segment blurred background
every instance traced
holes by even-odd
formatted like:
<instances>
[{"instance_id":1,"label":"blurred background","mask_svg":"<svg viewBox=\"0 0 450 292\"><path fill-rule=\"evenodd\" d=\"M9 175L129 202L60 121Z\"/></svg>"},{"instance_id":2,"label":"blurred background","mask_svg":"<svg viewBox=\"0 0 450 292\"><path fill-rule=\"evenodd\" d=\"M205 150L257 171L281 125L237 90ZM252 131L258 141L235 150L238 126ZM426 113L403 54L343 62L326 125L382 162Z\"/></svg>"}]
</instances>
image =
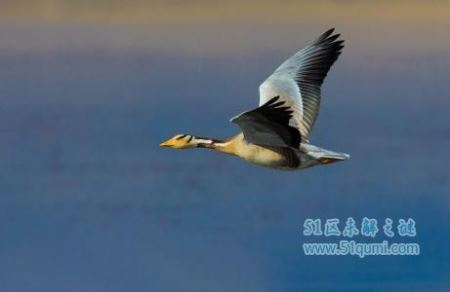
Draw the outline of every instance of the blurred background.
<instances>
[{"instance_id":1,"label":"blurred background","mask_svg":"<svg viewBox=\"0 0 450 292\"><path fill-rule=\"evenodd\" d=\"M450 1L236 1L2 0L0 6L0 291L380 291L448 291L450 287L450 197L450 115L450 90L448 86L450 62ZM353 155L350 161L296 172L283 172L258 167L234 158L207 151L172 151L158 148L159 143L173 134L186 133L219 138L230 136L239 130L228 118L258 105L258 85L285 59L332 26L347 40L345 49L323 85L322 108L310 141L314 144ZM302 235L305 218L340 218L342 222L351 215L358 222L364 217L383 219L415 218L418 236L412 239L394 238L401 242L419 242L421 256L355 257L305 257L300 244L313 240Z\"/></svg>"}]
</instances>

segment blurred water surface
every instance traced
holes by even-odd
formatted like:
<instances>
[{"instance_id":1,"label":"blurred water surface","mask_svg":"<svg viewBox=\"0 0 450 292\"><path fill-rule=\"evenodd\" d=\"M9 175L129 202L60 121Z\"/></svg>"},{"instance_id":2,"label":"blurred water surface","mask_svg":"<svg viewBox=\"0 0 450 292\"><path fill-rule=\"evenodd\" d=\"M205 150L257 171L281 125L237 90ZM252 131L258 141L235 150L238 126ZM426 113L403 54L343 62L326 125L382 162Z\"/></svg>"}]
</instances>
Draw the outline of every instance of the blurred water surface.
<instances>
[{"instance_id":1,"label":"blurred water surface","mask_svg":"<svg viewBox=\"0 0 450 292\"><path fill-rule=\"evenodd\" d=\"M450 65L449 48L440 45L431 51L397 49L391 53L386 45L366 51L358 44L363 35L350 34L346 48L324 84L322 108L311 139L314 144L352 154L351 161L297 172L282 172L253 166L235 158L207 151L172 151L158 148L158 143L176 133L187 133L220 138L233 135L239 129L227 120L241 111L254 107L258 103L257 87L284 58L313 38L313 34L302 34L288 46L264 48L251 54L234 52L223 55L193 54L181 50L163 53L159 50L106 51L97 47L70 50L1 52L0 64L0 291L254 291L355 290L440 291L449 290L450 255L449 208L450 175L448 171L450 141L448 69ZM349 215L360 221L365 216L380 219L415 218L419 235L412 239L395 239L421 243L421 255L414 257L305 257L301 248L303 242L311 240L301 234L305 218L339 218L344 221Z\"/></svg>"}]
</instances>

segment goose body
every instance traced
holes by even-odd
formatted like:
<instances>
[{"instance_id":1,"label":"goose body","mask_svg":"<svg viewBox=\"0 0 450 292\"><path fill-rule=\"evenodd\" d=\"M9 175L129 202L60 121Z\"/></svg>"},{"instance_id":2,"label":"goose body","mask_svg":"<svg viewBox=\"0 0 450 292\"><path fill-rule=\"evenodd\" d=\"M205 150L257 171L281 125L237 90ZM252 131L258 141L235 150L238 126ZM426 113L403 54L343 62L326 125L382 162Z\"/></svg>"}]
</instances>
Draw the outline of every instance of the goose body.
<instances>
[{"instance_id":1,"label":"goose body","mask_svg":"<svg viewBox=\"0 0 450 292\"><path fill-rule=\"evenodd\" d=\"M260 106L230 119L241 128L242 132L235 136L225 140L213 139L184 134L176 135L159 145L176 149L207 148L223 153L234 155L254 164L277 169L288 170L302 169L316 165L330 163L350 159L348 154L327 150L310 144L308 138L318 114L321 95L320 88L331 66L337 59L343 47L343 41L338 39L340 34L333 34L334 29L330 29L310 44L289 58L276 69L260 86Z\"/></svg>"}]
</instances>

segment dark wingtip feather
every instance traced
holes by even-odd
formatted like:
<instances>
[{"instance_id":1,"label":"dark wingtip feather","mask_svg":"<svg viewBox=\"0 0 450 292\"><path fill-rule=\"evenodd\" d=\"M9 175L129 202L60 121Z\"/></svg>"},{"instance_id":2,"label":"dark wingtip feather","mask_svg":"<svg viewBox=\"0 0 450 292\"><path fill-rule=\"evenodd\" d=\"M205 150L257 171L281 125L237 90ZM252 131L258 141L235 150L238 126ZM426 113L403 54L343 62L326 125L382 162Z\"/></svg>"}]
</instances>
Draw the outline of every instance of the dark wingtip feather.
<instances>
[{"instance_id":1,"label":"dark wingtip feather","mask_svg":"<svg viewBox=\"0 0 450 292\"><path fill-rule=\"evenodd\" d=\"M316 44L329 44L336 43L338 39L341 35L342 34L338 33L332 34L335 32L335 28L330 28L332 29L329 29L319 36L314 42ZM342 41L343 43L343 39L338 41Z\"/></svg>"},{"instance_id":2,"label":"dark wingtip feather","mask_svg":"<svg viewBox=\"0 0 450 292\"><path fill-rule=\"evenodd\" d=\"M321 38L325 39L332 34L335 30L335 28L331 28L329 29L323 33L320 37Z\"/></svg>"},{"instance_id":3,"label":"dark wingtip feather","mask_svg":"<svg viewBox=\"0 0 450 292\"><path fill-rule=\"evenodd\" d=\"M276 103L279 100L280 96L276 96L274 97L269 100L264 104L261 106L273 106L275 102Z\"/></svg>"},{"instance_id":4,"label":"dark wingtip feather","mask_svg":"<svg viewBox=\"0 0 450 292\"><path fill-rule=\"evenodd\" d=\"M325 39L326 42L329 43L330 43L336 40L340 37L340 34L335 34L333 35L332 35Z\"/></svg>"}]
</instances>

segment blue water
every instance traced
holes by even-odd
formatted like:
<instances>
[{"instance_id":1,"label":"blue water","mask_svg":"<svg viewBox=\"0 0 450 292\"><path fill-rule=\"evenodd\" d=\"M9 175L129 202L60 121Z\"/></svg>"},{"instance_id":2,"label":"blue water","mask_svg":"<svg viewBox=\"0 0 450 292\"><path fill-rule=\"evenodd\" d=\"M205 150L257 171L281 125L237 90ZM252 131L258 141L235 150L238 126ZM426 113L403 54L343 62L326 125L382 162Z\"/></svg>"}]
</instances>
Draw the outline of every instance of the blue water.
<instances>
[{"instance_id":1,"label":"blue water","mask_svg":"<svg viewBox=\"0 0 450 292\"><path fill-rule=\"evenodd\" d=\"M258 104L257 85L287 56L285 51L250 57L228 56L219 58L149 53L106 54L97 52L74 53L2 55L0 62L0 291L363 291L442 291L450 289L450 224L449 220L450 196L450 132L448 72L450 61L446 55L369 56L344 54L333 69L323 88L322 109L311 139L314 144L353 155L350 161L296 172L283 172L254 166L235 158L203 150L175 151L159 148L158 143L174 134L185 133L221 138L233 135L239 129L227 119ZM380 219L415 218L418 236L412 239L396 238L400 242L419 242L422 255L382 257L306 257L300 245L311 240L301 234L305 218L339 218L344 221L349 215L360 221L365 216Z\"/></svg>"}]
</instances>

